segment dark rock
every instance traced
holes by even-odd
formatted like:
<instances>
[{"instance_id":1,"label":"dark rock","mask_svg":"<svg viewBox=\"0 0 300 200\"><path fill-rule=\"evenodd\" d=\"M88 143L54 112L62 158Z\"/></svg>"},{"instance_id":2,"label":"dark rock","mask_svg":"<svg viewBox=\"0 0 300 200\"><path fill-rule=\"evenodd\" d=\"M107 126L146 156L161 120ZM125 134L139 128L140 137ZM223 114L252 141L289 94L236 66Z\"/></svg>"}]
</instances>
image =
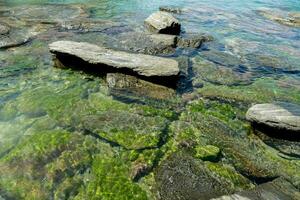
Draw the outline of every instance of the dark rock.
<instances>
[{"instance_id":1,"label":"dark rock","mask_svg":"<svg viewBox=\"0 0 300 200\"><path fill-rule=\"evenodd\" d=\"M161 164L156 171L155 175L156 183L157 181L160 197L161 199L168 200L197 200L214 198L229 193L227 184L218 180L206 167L200 159L195 159L183 153L177 153L171 155L163 162Z\"/></svg>"},{"instance_id":2,"label":"dark rock","mask_svg":"<svg viewBox=\"0 0 300 200\"><path fill-rule=\"evenodd\" d=\"M259 128L261 127L267 132L269 127L273 135L275 133L277 137L282 137L284 138L289 137L296 138L300 138L300 106L294 104L288 103L278 103L276 104L258 104L251 107L246 114L246 118L256 126Z\"/></svg>"},{"instance_id":3,"label":"dark rock","mask_svg":"<svg viewBox=\"0 0 300 200\"><path fill-rule=\"evenodd\" d=\"M133 73L141 76L148 77L175 77L179 75L179 70L177 61L171 59L141 54L135 54L119 51L112 50L107 48L98 46L93 44L68 41L59 41L53 43L49 45L50 51L60 57L60 55L64 55L60 58L61 62L65 54L71 56L81 59L81 61L91 65L90 68L96 68L100 71L125 71Z\"/></svg>"},{"instance_id":4,"label":"dark rock","mask_svg":"<svg viewBox=\"0 0 300 200\"><path fill-rule=\"evenodd\" d=\"M178 47L189 48L197 48L201 47L201 46L204 42L208 42L213 40L213 38L211 36L203 34L190 34L188 35L183 37L179 37L178 40L177 45Z\"/></svg>"},{"instance_id":5,"label":"dark rock","mask_svg":"<svg viewBox=\"0 0 300 200\"><path fill-rule=\"evenodd\" d=\"M161 6L160 5L159 10L162 11L171 13L178 14L182 13L182 9L178 8L179 7L165 6Z\"/></svg>"},{"instance_id":6,"label":"dark rock","mask_svg":"<svg viewBox=\"0 0 300 200\"><path fill-rule=\"evenodd\" d=\"M215 200L272 200L276 199L285 200L295 200L300 198L300 195L297 189L292 186L289 182L282 178L278 178L271 182L265 183L258 186L255 189L247 191L243 191L229 196L225 196L218 198L212 199Z\"/></svg>"},{"instance_id":7,"label":"dark rock","mask_svg":"<svg viewBox=\"0 0 300 200\"><path fill-rule=\"evenodd\" d=\"M145 24L149 30L155 33L170 34L174 35L178 35L180 33L181 25L177 19L173 17L170 13L159 11L155 13L154 13L148 17L145 21Z\"/></svg>"},{"instance_id":8,"label":"dark rock","mask_svg":"<svg viewBox=\"0 0 300 200\"><path fill-rule=\"evenodd\" d=\"M108 84L109 88L116 90L127 90L131 92L132 93L140 95L138 96L148 97L156 99L166 99L171 98L175 96L175 90L174 90L170 88L152 83L138 78L134 76L127 75L118 73L108 73L106 77L106 80Z\"/></svg>"},{"instance_id":9,"label":"dark rock","mask_svg":"<svg viewBox=\"0 0 300 200\"><path fill-rule=\"evenodd\" d=\"M175 53L175 49L177 41L177 37L173 35L159 34L150 34L139 32L126 32L128 33L123 33L117 36L116 39L114 46L116 48L128 51L147 54L154 55L162 55Z\"/></svg>"}]
</instances>

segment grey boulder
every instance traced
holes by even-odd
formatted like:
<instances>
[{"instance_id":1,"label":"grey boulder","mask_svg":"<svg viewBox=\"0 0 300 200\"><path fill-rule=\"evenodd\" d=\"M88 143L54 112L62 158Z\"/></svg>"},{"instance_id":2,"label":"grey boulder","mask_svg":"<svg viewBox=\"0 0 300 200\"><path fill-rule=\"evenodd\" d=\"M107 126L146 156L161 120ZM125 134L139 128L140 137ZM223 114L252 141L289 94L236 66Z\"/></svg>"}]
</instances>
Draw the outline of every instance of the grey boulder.
<instances>
[{"instance_id":1,"label":"grey boulder","mask_svg":"<svg viewBox=\"0 0 300 200\"><path fill-rule=\"evenodd\" d=\"M281 131L281 130L285 131L294 132L300 133L300 106L294 104L288 103L280 103L282 102L275 104L258 104L253 106L247 111L246 116L247 120L258 125L262 125L273 129Z\"/></svg>"},{"instance_id":2,"label":"grey boulder","mask_svg":"<svg viewBox=\"0 0 300 200\"><path fill-rule=\"evenodd\" d=\"M178 62L172 59L142 54L129 53L124 51L118 51L114 50L88 43L83 42L63 41L57 41L49 45L50 51L60 57L60 55L65 56L70 56L78 58L82 61L88 64L87 67L97 68L98 71L105 70L109 69L109 71L128 71L141 76L148 77L174 77L178 76L179 72Z\"/></svg>"},{"instance_id":3,"label":"grey boulder","mask_svg":"<svg viewBox=\"0 0 300 200\"><path fill-rule=\"evenodd\" d=\"M152 32L156 33L169 34L177 35L180 33L181 25L177 19L171 14L167 12L159 11L158 11L149 16L145 21L145 24L148 29Z\"/></svg>"}]
</instances>

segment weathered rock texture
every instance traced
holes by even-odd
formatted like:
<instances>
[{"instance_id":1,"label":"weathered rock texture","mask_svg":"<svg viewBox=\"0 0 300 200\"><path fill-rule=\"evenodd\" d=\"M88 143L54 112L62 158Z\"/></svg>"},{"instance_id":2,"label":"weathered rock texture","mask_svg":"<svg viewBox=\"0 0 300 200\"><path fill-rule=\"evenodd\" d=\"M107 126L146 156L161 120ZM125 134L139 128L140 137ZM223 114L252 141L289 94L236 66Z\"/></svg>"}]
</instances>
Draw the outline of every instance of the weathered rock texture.
<instances>
[{"instance_id":1,"label":"weathered rock texture","mask_svg":"<svg viewBox=\"0 0 300 200\"><path fill-rule=\"evenodd\" d=\"M246 115L247 120L258 125L262 125L266 127L269 127L273 129L287 131L291 132L295 132L295 134L300 133L300 106L294 104L286 103L279 103L277 104L259 104L255 105L249 109ZM284 134L284 132L281 133Z\"/></svg>"},{"instance_id":2,"label":"weathered rock texture","mask_svg":"<svg viewBox=\"0 0 300 200\"><path fill-rule=\"evenodd\" d=\"M113 50L88 43L68 41L58 41L49 45L51 52L58 55L62 55L73 56L78 58L89 64L94 65L88 67L95 67L99 71L103 70L118 71L122 70L132 72L138 75L148 77L176 77L179 73L179 69L177 61L171 59L141 54L136 54Z\"/></svg>"},{"instance_id":3,"label":"weathered rock texture","mask_svg":"<svg viewBox=\"0 0 300 200\"><path fill-rule=\"evenodd\" d=\"M181 25L180 25L179 21L175 18L169 13L161 11L158 11L149 16L145 21L145 24L149 30L156 33L171 34L178 35L180 32Z\"/></svg>"}]
</instances>

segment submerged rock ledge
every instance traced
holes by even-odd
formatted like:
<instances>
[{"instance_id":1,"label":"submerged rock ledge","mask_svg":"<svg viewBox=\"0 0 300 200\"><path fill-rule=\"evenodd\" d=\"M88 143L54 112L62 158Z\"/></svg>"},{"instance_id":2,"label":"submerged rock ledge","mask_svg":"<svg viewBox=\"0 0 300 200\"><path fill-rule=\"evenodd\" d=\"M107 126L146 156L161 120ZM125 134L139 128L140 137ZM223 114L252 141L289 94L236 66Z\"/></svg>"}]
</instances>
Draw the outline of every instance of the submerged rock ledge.
<instances>
[{"instance_id":1,"label":"submerged rock ledge","mask_svg":"<svg viewBox=\"0 0 300 200\"><path fill-rule=\"evenodd\" d=\"M114 71L114 72L123 71L148 78L175 78L179 75L179 71L178 62L172 59L154 56L149 55L141 54L130 53L122 51L117 51L103 47L92 44L82 42L64 41L57 41L49 45L50 51L55 54L58 59L63 62L63 56L73 56L80 59L89 65L83 67L90 68L96 68L94 69L86 69L89 70L96 70L101 72Z\"/></svg>"}]
</instances>

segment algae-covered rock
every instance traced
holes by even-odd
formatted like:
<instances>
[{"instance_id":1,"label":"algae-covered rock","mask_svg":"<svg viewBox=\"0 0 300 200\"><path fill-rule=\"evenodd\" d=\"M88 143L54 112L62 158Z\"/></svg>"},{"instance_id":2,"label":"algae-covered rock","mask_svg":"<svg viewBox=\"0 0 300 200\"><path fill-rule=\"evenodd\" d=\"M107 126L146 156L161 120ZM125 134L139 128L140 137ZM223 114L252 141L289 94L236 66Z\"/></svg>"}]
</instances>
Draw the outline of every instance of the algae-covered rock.
<instances>
[{"instance_id":1,"label":"algae-covered rock","mask_svg":"<svg viewBox=\"0 0 300 200\"><path fill-rule=\"evenodd\" d=\"M249 84L250 82L249 77L247 77L247 74L243 74L235 71L233 69L216 64L210 61L204 59L198 56L193 58L193 71L194 75L193 80L193 85L196 85L203 80L214 84L221 85L240 85Z\"/></svg>"},{"instance_id":2,"label":"algae-covered rock","mask_svg":"<svg viewBox=\"0 0 300 200\"><path fill-rule=\"evenodd\" d=\"M218 160L219 157L221 152L219 148L215 146L211 145L206 145L208 146L197 146L195 149L195 157L205 161L214 161Z\"/></svg>"},{"instance_id":3,"label":"algae-covered rock","mask_svg":"<svg viewBox=\"0 0 300 200\"><path fill-rule=\"evenodd\" d=\"M140 115L136 114L132 114L124 111L120 112L112 111L112 110L107 112L99 113L93 116L89 116L84 119L84 128L94 133L95 133L109 141L116 143L128 149L140 149L152 147L157 147L160 140L167 122L164 118L156 117L144 117Z\"/></svg>"},{"instance_id":4,"label":"algae-covered rock","mask_svg":"<svg viewBox=\"0 0 300 200\"><path fill-rule=\"evenodd\" d=\"M245 126L240 129L234 126L230 125L233 121L229 120L220 120L220 117L215 117L209 113L200 114L204 111L190 110L181 114L180 120L193 125L194 129L200 132L203 138L206 138L207 143L217 146L222 149L222 154L227 162L234 166L237 171L247 177L259 183L260 181L271 180L275 177L282 176L291 182L295 187L299 188L299 182L300 178L296 173L299 169L299 164L298 160L288 160L284 158L274 149L264 143L254 135L245 135L248 131L249 127ZM239 122L242 124L246 122Z\"/></svg>"},{"instance_id":5,"label":"algae-covered rock","mask_svg":"<svg viewBox=\"0 0 300 200\"><path fill-rule=\"evenodd\" d=\"M238 188L232 187L227 183L223 181L220 181L220 178L212 173L216 169L211 170L201 161L183 153L176 153L170 155L167 159L163 161L160 165L155 171L155 178L157 185L159 194L161 199L187 199L191 200L195 199L208 199L220 196L223 194L228 194L232 192ZM250 183L245 181L246 185ZM230 178L226 180L230 182Z\"/></svg>"},{"instance_id":6,"label":"algae-covered rock","mask_svg":"<svg viewBox=\"0 0 300 200\"><path fill-rule=\"evenodd\" d=\"M85 184L81 187L80 191L74 199L110 199L115 200L119 199L123 200L130 199L146 200L147 198L146 192L139 187L137 183L133 183L129 178L129 170L127 166L118 158L108 158L101 156L94 158L92 166L91 173L93 176L87 180Z\"/></svg>"},{"instance_id":7,"label":"algae-covered rock","mask_svg":"<svg viewBox=\"0 0 300 200\"><path fill-rule=\"evenodd\" d=\"M6 155L0 159L0 187L3 194L9 197L19 199L52 199L54 194L49 191L54 191L58 188L62 192L60 196L71 194L70 190L61 188L67 188L66 183L72 184L73 195L79 192L78 182L83 183L83 177L77 175L86 171L92 165L93 154L101 153L107 156L112 156L114 151L107 145L99 142L88 136L84 136L77 133L71 133L61 130L39 132L30 136L24 137L17 146Z\"/></svg>"},{"instance_id":8,"label":"algae-covered rock","mask_svg":"<svg viewBox=\"0 0 300 200\"><path fill-rule=\"evenodd\" d=\"M244 200L254 200L259 199L263 200L278 199L299 199L300 195L297 189L292 186L288 181L282 178L278 178L274 180L274 181L262 184L251 190L247 190L228 196L221 196L223 197L212 199L215 200L235 200L239 199Z\"/></svg>"},{"instance_id":9,"label":"algae-covered rock","mask_svg":"<svg viewBox=\"0 0 300 200\"><path fill-rule=\"evenodd\" d=\"M205 84L205 86L199 89L198 88L198 93L205 97L212 99L217 99L224 100L230 102L239 102L247 104L256 103L270 103L276 101L283 101L295 103L299 103L299 89L297 86L289 85L287 88L284 84L285 80L276 80L269 78L262 78L258 79L250 85L244 86L230 86L232 87L224 86L219 86L211 84Z\"/></svg>"}]
</instances>

